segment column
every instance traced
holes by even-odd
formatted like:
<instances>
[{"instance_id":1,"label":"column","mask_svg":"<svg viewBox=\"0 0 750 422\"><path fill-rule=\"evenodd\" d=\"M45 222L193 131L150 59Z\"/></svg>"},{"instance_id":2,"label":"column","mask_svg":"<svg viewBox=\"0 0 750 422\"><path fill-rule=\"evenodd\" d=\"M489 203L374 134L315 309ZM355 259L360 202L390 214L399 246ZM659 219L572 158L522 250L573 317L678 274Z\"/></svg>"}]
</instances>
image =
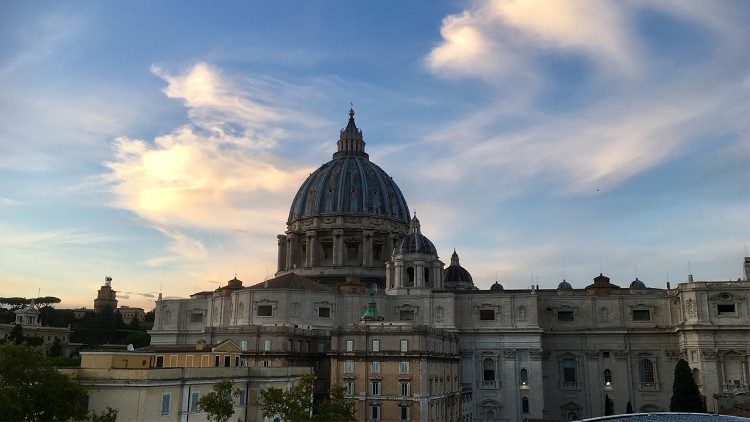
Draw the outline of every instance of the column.
<instances>
[{"instance_id":1,"label":"column","mask_svg":"<svg viewBox=\"0 0 750 422\"><path fill-rule=\"evenodd\" d=\"M277 235L278 252L277 267L277 271L283 271L286 267L287 245L287 235Z\"/></svg>"},{"instance_id":2,"label":"column","mask_svg":"<svg viewBox=\"0 0 750 422\"><path fill-rule=\"evenodd\" d=\"M307 254L305 266L308 267L314 267L317 263L317 251L318 247L317 236L317 230L308 230L306 233L306 242L307 240L306 254Z\"/></svg>"},{"instance_id":3,"label":"column","mask_svg":"<svg viewBox=\"0 0 750 422\"><path fill-rule=\"evenodd\" d=\"M342 229L333 229L333 258L334 266L340 266L343 264L344 244L344 233Z\"/></svg>"},{"instance_id":4,"label":"column","mask_svg":"<svg viewBox=\"0 0 750 422\"><path fill-rule=\"evenodd\" d=\"M362 266L367 267L372 266L372 250L373 230L363 230L362 253Z\"/></svg>"},{"instance_id":5,"label":"column","mask_svg":"<svg viewBox=\"0 0 750 422\"><path fill-rule=\"evenodd\" d=\"M414 279L415 281L414 286L417 287L424 287L424 266L422 262L420 261L415 261L414 266L415 275Z\"/></svg>"},{"instance_id":6,"label":"column","mask_svg":"<svg viewBox=\"0 0 750 422\"><path fill-rule=\"evenodd\" d=\"M403 271L404 273L403 262L398 261L400 262L395 262L395 283L397 288L399 288L403 287Z\"/></svg>"}]
</instances>

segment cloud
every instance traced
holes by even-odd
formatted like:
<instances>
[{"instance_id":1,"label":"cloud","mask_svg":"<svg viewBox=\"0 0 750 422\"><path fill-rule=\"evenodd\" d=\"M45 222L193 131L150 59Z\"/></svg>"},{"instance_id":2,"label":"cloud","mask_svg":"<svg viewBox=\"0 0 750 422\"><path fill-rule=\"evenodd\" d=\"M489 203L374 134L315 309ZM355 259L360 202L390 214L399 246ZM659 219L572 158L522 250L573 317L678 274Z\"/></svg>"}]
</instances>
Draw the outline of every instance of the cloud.
<instances>
[{"instance_id":1,"label":"cloud","mask_svg":"<svg viewBox=\"0 0 750 422\"><path fill-rule=\"evenodd\" d=\"M233 81L218 69L206 63L197 63L182 74L173 75L156 66L152 71L167 82L164 94L185 104L190 122L150 141L119 136L113 143L114 158L104 164L110 171L104 178L117 198L117 206L133 211L169 240L168 254L148 259L144 264L158 266L185 261L195 263L205 262L210 255L201 237L211 233L222 236L244 236L253 233L267 241L283 226L291 196L312 169L283 160L275 151L279 145L305 131L315 130L317 120L286 106L272 103L274 81L260 80ZM201 235L191 236L184 229L203 230Z\"/></svg>"},{"instance_id":2,"label":"cloud","mask_svg":"<svg viewBox=\"0 0 750 422\"><path fill-rule=\"evenodd\" d=\"M492 179L492 196L515 195L534 183L543 183L564 194L588 194L613 189L638 175L684 155L713 136L735 137L739 146L750 130L746 117L748 113L746 67L734 50L748 51L748 41L741 20L726 7L693 2L653 6L649 3L562 1L475 1L469 9L445 18L441 28L442 41L425 57L429 69L439 75L475 79L487 89L488 102L433 130L416 147L427 150L437 143L441 149L441 155L425 154L426 174L446 188L479 179ZM650 51L642 47L650 41L638 26L637 14L655 8L668 16L662 19L687 19L707 30L717 44L699 61L680 64L680 57L670 57L670 51ZM581 55L597 65L590 75L580 63L575 77L560 74L567 71L542 66L540 60L546 55ZM679 63L677 72L668 63L668 59ZM738 153L747 155L747 148L740 147Z\"/></svg>"},{"instance_id":3,"label":"cloud","mask_svg":"<svg viewBox=\"0 0 750 422\"><path fill-rule=\"evenodd\" d=\"M445 17L440 30L443 41L431 51L427 58L427 65L435 72L452 76L480 76L491 80L533 72L534 59L551 51L558 51L568 54L580 54L590 58L603 68L622 75L635 75L640 72L638 64L639 46L627 29L626 15L617 2L593 2L576 0L546 1L495 0L475 2L473 8Z\"/></svg>"}]
</instances>

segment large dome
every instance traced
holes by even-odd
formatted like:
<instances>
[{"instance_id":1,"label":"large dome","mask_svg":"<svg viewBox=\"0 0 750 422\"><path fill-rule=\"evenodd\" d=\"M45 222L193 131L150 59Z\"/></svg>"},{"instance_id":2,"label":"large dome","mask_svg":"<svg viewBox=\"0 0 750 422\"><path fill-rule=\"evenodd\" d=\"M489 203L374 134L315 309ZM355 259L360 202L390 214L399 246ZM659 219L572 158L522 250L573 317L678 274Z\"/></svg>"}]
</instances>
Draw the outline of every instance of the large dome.
<instances>
[{"instance_id":1,"label":"large dome","mask_svg":"<svg viewBox=\"0 0 750 422\"><path fill-rule=\"evenodd\" d=\"M338 143L339 147L332 160L323 165L308 177L297 192L290 208L289 223L303 217L320 215L345 214L358 214L382 216L409 223L409 208L399 188L390 176L378 166L371 162L364 150L364 144L361 131L357 129L353 117L354 113L350 110L350 118L347 127L341 131L341 138Z\"/></svg>"}]
</instances>

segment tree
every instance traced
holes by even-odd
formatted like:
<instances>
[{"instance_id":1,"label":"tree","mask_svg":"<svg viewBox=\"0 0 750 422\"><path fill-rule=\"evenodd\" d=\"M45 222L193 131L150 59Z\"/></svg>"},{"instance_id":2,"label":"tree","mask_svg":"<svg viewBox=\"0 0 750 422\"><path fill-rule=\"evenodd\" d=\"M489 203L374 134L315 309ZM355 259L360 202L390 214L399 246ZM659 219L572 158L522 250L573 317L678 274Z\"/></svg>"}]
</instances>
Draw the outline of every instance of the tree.
<instances>
[{"instance_id":1,"label":"tree","mask_svg":"<svg viewBox=\"0 0 750 422\"><path fill-rule=\"evenodd\" d=\"M107 409L99 413L92 411L88 419L91 422L116 422L118 411L118 409L113 409L108 406L107 405Z\"/></svg>"},{"instance_id":2,"label":"tree","mask_svg":"<svg viewBox=\"0 0 750 422\"><path fill-rule=\"evenodd\" d=\"M626 410L626 414L631 414L633 413L633 409L632 406L631 401L628 401L627 403Z\"/></svg>"},{"instance_id":3,"label":"tree","mask_svg":"<svg viewBox=\"0 0 750 422\"><path fill-rule=\"evenodd\" d=\"M52 345L49 350L49 356L52 357L62 356L62 352L63 352L60 338L56 337Z\"/></svg>"},{"instance_id":4,"label":"tree","mask_svg":"<svg viewBox=\"0 0 750 422\"><path fill-rule=\"evenodd\" d=\"M28 420L63 421L71 419L82 419L86 417L86 412L83 406L85 391L83 387L58 371L34 348L23 344L19 345L6 341L0 345L0 405L0 420Z\"/></svg>"},{"instance_id":5,"label":"tree","mask_svg":"<svg viewBox=\"0 0 750 422\"><path fill-rule=\"evenodd\" d=\"M670 411L677 412L693 412L704 413L705 411L698 387L692 375L690 366L684 359L680 359L676 365L675 369L673 387L673 393L670 405Z\"/></svg>"},{"instance_id":6,"label":"tree","mask_svg":"<svg viewBox=\"0 0 750 422\"><path fill-rule=\"evenodd\" d=\"M207 420L214 422L226 422L234 413L234 405L233 396L240 396L240 390L234 387L233 383L230 379L226 379L214 384L212 392L206 394L199 398L198 403L199 407L207 413Z\"/></svg>"},{"instance_id":7,"label":"tree","mask_svg":"<svg viewBox=\"0 0 750 422\"><path fill-rule=\"evenodd\" d=\"M23 329L21 325L16 323L6 338L11 342L14 344L19 344L23 343L24 336L23 335Z\"/></svg>"},{"instance_id":8,"label":"tree","mask_svg":"<svg viewBox=\"0 0 750 422\"><path fill-rule=\"evenodd\" d=\"M614 413L614 405L612 399L609 398L608 394L605 394L605 416L613 415Z\"/></svg>"},{"instance_id":9,"label":"tree","mask_svg":"<svg viewBox=\"0 0 750 422\"><path fill-rule=\"evenodd\" d=\"M273 387L260 391L263 417L271 418L277 415L284 421L293 422L309 421L318 422L345 422L354 421L354 406L344 398L344 387L336 385L332 387L328 400L319 406L314 415L313 396L315 385L315 376L308 372L286 392L279 388Z\"/></svg>"}]
</instances>

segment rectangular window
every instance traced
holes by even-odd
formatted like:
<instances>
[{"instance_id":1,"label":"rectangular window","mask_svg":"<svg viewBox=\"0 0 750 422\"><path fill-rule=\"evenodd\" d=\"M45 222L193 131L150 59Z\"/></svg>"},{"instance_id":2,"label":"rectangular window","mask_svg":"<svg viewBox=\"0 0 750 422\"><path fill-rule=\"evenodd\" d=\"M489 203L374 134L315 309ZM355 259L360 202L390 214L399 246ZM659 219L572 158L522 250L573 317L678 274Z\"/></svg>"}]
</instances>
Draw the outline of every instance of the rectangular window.
<instances>
[{"instance_id":1,"label":"rectangular window","mask_svg":"<svg viewBox=\"0 0 750 422\"><path fill-rule=\"evenodd\" d=\"M400 382L400 392L401 396L409 396L410 394L410 382Z\"/></svg>"},{"instance_id":2,"label":"rectangular window","mask_svg":"<svg viewBox=\"0 0 750 422\"><path fill-rule=\"evenodd\" d=\"M491 321L495 320L495 311L493 310L486 310L484 309L479 311L479 316L480 320L485 321Z\"/></svg>"},{"instance_id":3,"label":"rectangular window","mask_svg":"<svg viewBox=\"0 0 750 422\"><path fill-rule=\"evenodd\" d=\"M603 351L602 353L602 357L605 359L609 359L610 357L610 352L608 351Z\"/></svg>"},{"instance_id":4,"label":"rectangular window","mask_svg":"<svg viewBox=\"0 0 750 422\"><path fill-rule=\"evenodd\" d=\"M576 362L574 358L564 358L562 362L563 370L563 381L566 383L576 383Z\"/></svg>"},{"instance_id":5,"label":"rectangular window","mask_svg":"<svg viewBox=\"0 0 750 422\"><path fill-rule=\"evenodd\" d=\"M178 365L178 355L171 355L170 358L170 367L177 367Z\"/></svg>"},{"instance_id":6,"label":"rectangular window","mask_svg":"<svg viewBox=\"0 0 750 422\"><path fill-rule=\"evenodd\" d=\"M401 406L400 409L400 420L403 421L408 421L410 418L410 407L406 406Z\"/></svg>"},{"instance_id":7,"label":"rectangular window","mask_svg":"<svg viewBox=\"0 0 750 422\"><path fill-rule=\"evenodd\" d=\"M370 407L371 411L370 415L372 420L380 420L380 406L379 406L374 405Z\"/></svg>"},{"instance_id":8,"label":"rectangular window","mask_svg":"<svg viewBox=\"0 0 750 422\"><path fill-rule=\"evenodd\" d=\"M401 340L400 343L400 351L403 352L407 352L408 350L408 340Z\"/></svg>"},{"instance_id":9,"label":"rectangular window","mask_svg":"<svg viewBox=\"0 0 750 422\"><path fill-rule=\"evenodd\" d=\"M353 350L353 340L346 340L346 351L348 352L352 352Z\"/></svg>"},{"instance_id":10,"label":"rectangular window","mask_svg":"<svg viewBox=\"0 0 750 422\"><path fill-rule=\"evenodd\" d=\"M381 372L381 368L380 361L372 361L371 364L371 372L374 373L379 373Z\"/></svg>"},{"instance_id":11,"label":"rectangular window","mask_svg":"<svg viewBox=\"0 0 750 422\"><path fill-rule=\"evenodd\" d=\"M225 355L224 358L224 367L230 367L231 363L231 356L227 355Z\"/></svg>"},{"instance_id":12,"label":"rectangular window","mask_svg":"<svg viewBox=\"0 0 750 422\"><path fill-rule=\"evenodd\" d=\"M322 307L318 308L318 317L321 318L330 318L331 314L331 310L330 307Z\"/></svg>"},{"instance_id":13,"label":"rectangular window","mask_svg":"<svg viewBox=\"0 0 750 422\"><path fill-rule=\"evenodd\" d=\"M634 310L633 309L632 314L633 321L640 322L647 322L651 320L650 310Z\"/></svg>"},{"instance_id":14,"label":"rectangular window","mask_svg":"<svg viewBox=\"0 0 750 422\"><path fill-rule=\"evenodd\" d=\"M263 360L262 363L262 367L269 367L271 366L271 362L268 360Z\"/></svg>"},{"instance_id":15,"label":"rectangular window","mask_svg":"<svg viewBox=\"0 0 750 422\"><path fill-rule=\"evenodd\" d=\"M201 313L191 313L190 318L190 323L203 323L203 314Z\"/></svg>"},{"instance_id":16,"label":"rectangular window","mask_svg":"<svg viewBox=\"0 0 750 422\"><path fill-rule=\"evenodd\" d=\"M350 360L348 360L344 362L344 373L353 373L354 371L354 361Z\"/></svg>"},{"instance_id":17,"label":"rectangular window","mask_svg":"<svg viewBox=\"0 0 750 422\"><path fill-rule=\"evenodd\" d=\"M210 356L208 355L201 355L201 367L208 367L210 363Z\"/></svg>"},{"instance_id":18,"label":"rectangular window","mask_svg":"<svg viewBox=\"0 0 750 422\"><path fill-rule=\"evenodd\" d=\"M344 383L345 388L346 392L347 395L351 396L355 394L355 385L354 381L349 380Z\"/></svg>"},{"instance_id":19,"label":"rectangular window","mask_svg":"<svg viewBox=\"0 0 750 422\"><path fill-rule=\"evenodd\" d=\"M195 412L199 411L199 405L198 400L199 402L200 393L198 392L193 392L191 395L190 408L190 412Z\"/></svg>"},{"instance_id":20,"label":"rectangular window","mask_svg":"<svg viewBox=\"0 0 750 422\"><path fill-rule=\"evenodd\" d=\"M380 341L378 340L372 340L372 351L378 352L379 350L380 352Z\"/></svg>"},{"instance_id":21,"label":"rectangular window","mask_svg":"<svg viewBox=\"0 0 750 422\"><path fill-rule=\"evenodd\" d=\"M220 365L220 356L218 355L216 355L214 361L214 365L215 367L219 367Z\"/></svg>"},{"instance_id":22,"label":"rectangular window","mask_svg":"<svg viewBox=\"0 0 750 422\"><path fill-rule=\"evenodd\" d=\"M380 381L371 381L370 390L370 394L375 395L380 395L381 393L381 385Z\"/></svg>"},{"instance_id":23,"label":"rectangular window","mask_svg":"<svg viewBox=\"0 0 750 422\"><path fill-rule=\"evenodd\" d=\"M270 351L271 349L271 340L264 340L264 351Z\"/></svg>"},{"instance_id":24,"label":"rectangular window","mask_svg":"<svg viewBox=\"0 0 750 422\"><path fill-rule=\"evenodd\" d=\"M317 353L324 353L326 348L324 342L318 342L316 346L316 349Z\"/></svg>"},{"instance_id":25,"label":"rectangular window","mask_svg":"<svg viewBox=\"0 0 750 422\"><path fill-rule=\"evenodd\" d=\"M157 356L156 359L156 367L159 368L163 367L164 365L164 356Z\"/></svg>"},{"instance_id":26,"label":"rectangular window","mask_svg":"<svg viewBox=\"0 0 750 422\"><path fill-rule=\"evenodd\" d=\"M82 399L82 406L84 410L84 411L88 412L89 410L89 405L90 397L87 393Z\"/></svg>"},{"instance_id":27,"label":"rectangular window","mask_svg":"<svg viewBox=\"0 0 750 422\"><path fill-rule=\"evenodd\" d=\"M373 251L372 257L373 261L377 261L381 260L382 250L383 249L382 245L378 244L373 244L372 249L372 253Z\"/></svg>"},{"instance_id":28,"label":"rectangular window","mask_svg":"<svg viewBox=\"0 0 750 422\"><path fill-rule=\"evenodd\" d=\"M262 317L271 317L273 312L273 307L270 305L262 305L257 307L257 316Z\"/></svg>"},{"instance_id":29,"label":"rectangular window","mask_svg":"<svg viewBox=\"0 0 750 422\"><path fill-rule=\"evenodd\" d=\"M575 322L574 321L574 312L572 311L558 311L557 314L557 318L558 322L569 323Z\"/></svg>"},{"instance_id":30,"label":"rectangular window","mask_svg":"<svg viewBox=\"0 0 750 422\"><path fill-rule=\"evenodd\" d=\"M349 243L346 245L347 255L347 259L350 260L358 260L358 245L355 243Z\"/></svg>"},{"instance_id":31,"label":"rectangular window","mask_svg":"<svg viewBox=\"0 0 750 422\"><path fill-rule=\"evenodd\" d=\"M186 356L185 367L193 367L194 365L194 356L192 355L188 355Z\"/></svg>"},{"instance_id":32,"label":"rectangular window","mask_svg":"<svg viewBox=\"0 0 750 422\"><path fill-rule=\"evenodd\" d=\"M399 313L399 320L402 321L413 321L414 319L414 311L412 310L400 310Z\"/></svg>"},{"instance_id":33,"label":"rectangular window","mask_svg":"<svg viewBox=\"0 0 750 422\"><path fill-rule=\"evenodd\" d=\"M161 407L161 415L168 415L170 411L170 404L171 398L170 394L163 394L162 398Z\"/></svg>"},{"instance_id":34,"label":"rectangular window","mask_svg":"<svg viewBox=\"0 0 750 422\"><path fill-rule=\"evenodd\" d=\"M399 363L399 374L408 374L410 373L409 362L407 361L403 361Z\"/></svg>"},{"instance_id":35,"label":"rectangular window","mask_svg":"<svg viewBox=\"0 0 750 422\"><path fill-rule=\"evenodd\" d=\"M717 312L719 316L731 315L735 315L735 304L718 304L717 307Z\"/></svg>"},{"instance_id":36,"label":"rectangular window","mask_svg":"<svg viewBox=\"0 0 750 422\"><path fill-rule=\"evenodd\" d=\"M241 391L240 389L239 400L239 406L245 406L246 404L246 390L242 389Z\"/></svg>"},{"instance_id":37,"label":"rectangular window","mask_svg":"<svg viewBox=\"0 0 750 422\"><path fill-rule=\"evenodd\" d=\"M323 243L322 245L323 259L325 260L329 260L333 259L333 244L331 243Z\"/></svg>"},{"instance_id":38,"label":"rectangular window","mask_svg":"<svg viewBox=\"0 0 750 422\"><path fill-rule=\"evenodd\" d=\"M529 413L530 411L529 400L527 397L523 397L522 400L522 413Z\"/></svg>"}]
</instances>

